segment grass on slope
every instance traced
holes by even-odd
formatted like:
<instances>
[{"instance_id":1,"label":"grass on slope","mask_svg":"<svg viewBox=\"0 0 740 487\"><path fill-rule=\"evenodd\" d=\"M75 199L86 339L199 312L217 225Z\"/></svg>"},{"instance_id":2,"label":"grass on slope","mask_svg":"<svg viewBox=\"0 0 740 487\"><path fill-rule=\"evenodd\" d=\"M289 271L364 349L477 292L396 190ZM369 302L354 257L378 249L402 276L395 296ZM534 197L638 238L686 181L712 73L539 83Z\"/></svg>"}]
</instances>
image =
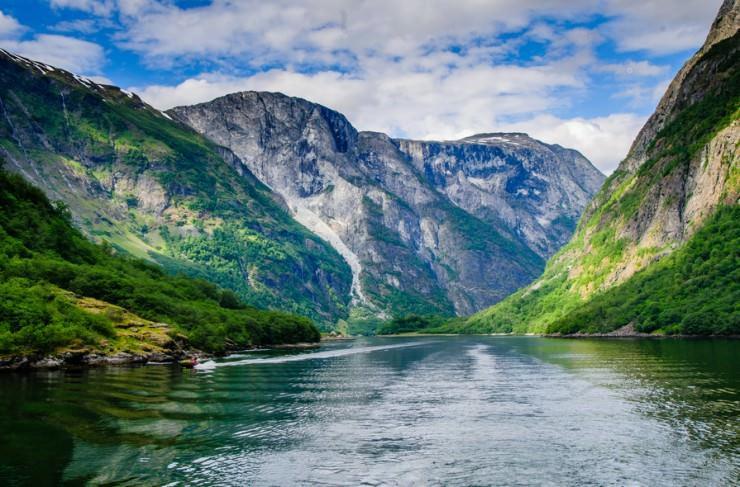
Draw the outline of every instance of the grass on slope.
<instances>
[{"instance_id":1,"label":"grass on slope","mask_svg":"<svg viewBox=\"0 0 740 487\"><path fill-rule=\"evenodd\" d=\"M588 303L552 323L546 330L550 333L604 333L632 323L638 332L652 333L706 335L714 334L727 335L740 333L740 205L720 209L686 245L654 265L636 274L625 283L593 297Z\"/></svg>"},{"instance_id":2,"label":"grass on slope","mask_svg":"<svg viewBox=\"0 0 740 487\"><path fill-rule=\"evenodd\" d=\"M234 167L240 165L203 137L112 87L91 87L58 70L43 74L0 55L0 102L5 115L0 122L0 152L6 152L48 193L59 194L68 204L84 231L134 255L158 262L170 272L184 272L234 290L246 302L259 307L288 310L327 324L347 315L352 272L338 253L328 244L294 221L283 207L274 200L271 191L249 173ZM134 182L144 182L155 191L134 187ZM160 201L165 208L148 206L147 200Z\"/></svg>"},{"instance_id":3,"label":"grass on slope","mask_svg":"<svg viewBox=\"0 0 740 487\"><path fill-rule=\"evenodd\" d=\"M79 345L101 346L104 341L124 339L114 326L122 321L119 317L92 311L89 298L111 303L152 322L164 322L173 326L175 332L183 334L193 346L210 351L222 351L230 348L273 343L319 340L318 331L308 319L279 312L263 311L243 305L234 294L205 281L179 276L169 276L158 267L140 260L114 255L110 247L89 242L71 224L68 210L62 205L52 205L41 191L27 183L23 178L0 168L0 355L44 353Z\"/></svg>"},{"instance_id":4,"label":"grass on slope","mask_svg":"<svg viewBox=\"0 0 740 487\"><path fill-rule=\"evenodd\" d=\"M500 303L473 316L463 324L442 327L443 331L470 333L505 332L523 333L530 332L542 333L547 331L550 324L559 323L594 296L598 296L598 291L616 266L623 262L634 244L623 238L616 238L618 229L639 211L648 192L657 189L664 178L671 176L678 168L685 168L707 142L740 115L740 52L737 47L740 38L736 36L714 45L695 69L700 70L713 65L711 76L712 88L698 101L680 111L656 136L650 148L649 160L634 174L619 170L609 177L595 198L595 210L582 218L572 240L550 260L541 278L532 285L517 292ZM649 253L661 249L642 249L635 255L647 261L651 260ZM730 185L737 185L737 168L728 168ZM718 324L718 333L723 325Z\"/></svg>"}]
</instances>

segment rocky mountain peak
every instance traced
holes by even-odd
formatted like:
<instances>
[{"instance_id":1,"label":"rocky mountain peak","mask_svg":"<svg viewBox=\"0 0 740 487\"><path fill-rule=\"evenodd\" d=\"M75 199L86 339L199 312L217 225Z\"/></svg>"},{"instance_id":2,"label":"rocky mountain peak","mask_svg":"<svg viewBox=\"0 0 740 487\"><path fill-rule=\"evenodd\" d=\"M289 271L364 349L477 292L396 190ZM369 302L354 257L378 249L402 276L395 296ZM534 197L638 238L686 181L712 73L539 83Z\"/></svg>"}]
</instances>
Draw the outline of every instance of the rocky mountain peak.
<instances>
[{"instance_id":1,"label":"rocky mountain peak","mask_svg":"<svg viewBox=\"0 0 740 487\"><path fill-rule=\"evenodd\" d=\"M130 92L0 50L0 155L7 161L6 169L20 173L54 200L62 200L70 210L75 223L91 237L108 242L116 250L158 263L174 273L192 274L230 288L251 305L292 311L312 318L326 327L347 314L352 272L343 258L326 241L297 224L289 215L281 197L264 187L237 156L144 102ZM331 146L341 146L344 139L356 136L350 129L342 136L342 117L322 114L322 110L304 110L314 133L335 141ZM268 104L282 102L277 95L243 95L272 114ZM300 104L295 103L295 113L302 113ZM269 133L272 120L267 120L266 129Z\"/></svg>"},{"instance_id":2,"label":"rocky mountain peak","mask_svg":"<svg viewBox=\"0 0 740 487\"><path fill-rule=\"evenodd\" d=\"M416 141L393 138L379 132L358 132L341 113L305 100L272 93L243 92L194 106L173 108L169 113L215 142L231 149L257 177L285 198L294 218L328 241L343 255L353 270L355 299L388 314L470 312L499 299L528 281L542 264L542 257L552 254L571 234L579 214L604 178L580 153L541 143L521 133L480 134L457 141Z\"/></svg>"},{"instance_id":3,"label":"rocky mountain peak","mask_svg":"<svg viewBox=\"0 0 740 487\"><path fill-rule=\"evenodd\" d=\"M674 118L676 114L688 106L703 98L704 93L713 89L720 80L711 78L712 72L717 70L722 61L720 57L713 62L704 62L700 68L696 67L711 49L724 41L728 41L737 35L740 28L740 0L725 0L719 11L703 45L684 65L672 81L657 106L655 111L638 134L626 158L620 166L621 170L633 172L645 162L649 145L659 131Z\"/></svg>"},{"instance_id":4,"label":"rocky mountain peak","mask_svg":"<svg viewBox=\"0 0 740 487\"><path fill-rule=\"evenodd\" d=\"M735 35L740 27L740 2L737 0L724 0L712 25L700 52L705 52L714 45L722 41Z\"/></svg>"}]
</instances>

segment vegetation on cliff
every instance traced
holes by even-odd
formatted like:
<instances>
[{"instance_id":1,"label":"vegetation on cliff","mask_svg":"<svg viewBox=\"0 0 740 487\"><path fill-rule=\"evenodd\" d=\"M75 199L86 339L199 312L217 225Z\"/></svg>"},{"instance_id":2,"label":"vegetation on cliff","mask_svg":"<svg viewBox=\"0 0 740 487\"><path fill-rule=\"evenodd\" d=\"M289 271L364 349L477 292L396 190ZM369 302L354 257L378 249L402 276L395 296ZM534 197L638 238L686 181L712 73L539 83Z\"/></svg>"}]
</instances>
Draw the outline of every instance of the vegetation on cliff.
<instances>
[{"instance_id":1,"label":"vegetation on cliff","mask_svg":"<svg viewBox=\"0 0 740 487\"><path fill-rule=\"evenodd\" d=\"M740 206L721 208L702 229L682 248L655 264L638 273L625 283L595 296L589 302L549 325L547 333L605 333L632 323L635 330L644 333L704 335L717 334L740 334L740 250Z\"/></svg>"},{"instance_id":2,"label":"vegetation on cliff","mask_svg":"<svg viewBox=\"0 0 740 487\"><path fill-rule=\"evenodd\" d=\"M681 94L664 115L668 121L658 129L646 148L644 162L635 169L624 163L606 182L582 218L572 240L549 261L542 277L498 304L473 316L461 324L442 326L437 330L470 333L506 332L523 333L548 333L605 332L629 324L644 332L700 334L740 334L740 311L738 307L738 195L740 179L737 162L738 142L733 128L740 117L740 38L738 33L701 51L699 58L686 65ZM728 129L724 155L710 154L706 147ZM689 204L700 191L714 199L697 203L702 210L686 217ZM672 229L679 225L685 228L677 232Z\"/></svg>"},{"instance_id":3,"label":"vegetation on cliff","mask_svg":"<svg viewBox=\"0 0 740 487\"><path fill-rule=\"evenodd\" d=\"M114 248L163 266L169 273L183 273L205 279L234 291L243 301L257 307L283 310L310 317L325 326L348 314L351 271L338 253L327 243L291 219L279 198L260 182L230 153L142 102L138 97L112 86L96 84L78 76L0 51L0 153L7 158L7 169L21 174L53 199L66 202L76 226L96 241L108 241Z\"/></svg>"},{"instance_id":4,"label":"vegetation on cliff","mask_svg":"<svg viewBox=\"0 0 740 487\"><path fill-rule=\"evenodd\" d=\"M23 178L0 168L0 355L21 355L47 353L82 348L100 352L127 351L125 336L116 326L138 317L138 326L152 328L157 323L164 323L169 335L202 350L216 352L253 345L319 340L319 333L309 319L285 313L260 310L243 304L234 293L203 280L169 275L152 263L117 253L109 244L97 245L89 241L71 225L69 211L64 204L52 204L40 190L27 183Z\"/></svg>"}]
</instances>

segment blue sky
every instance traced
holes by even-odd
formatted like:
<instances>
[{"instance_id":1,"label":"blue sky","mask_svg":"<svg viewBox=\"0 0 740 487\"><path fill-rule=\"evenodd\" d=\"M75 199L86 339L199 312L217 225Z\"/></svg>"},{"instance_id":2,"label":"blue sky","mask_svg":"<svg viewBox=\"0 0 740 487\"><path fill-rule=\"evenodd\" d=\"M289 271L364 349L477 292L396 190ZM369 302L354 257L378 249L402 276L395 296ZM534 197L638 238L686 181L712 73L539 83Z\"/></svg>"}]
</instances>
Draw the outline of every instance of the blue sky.
<instances>
[{"instance_id":1,"label":"blue sky","mask_svg":"<svg viewBox=\"0 0 740 487\"><path fill-rule=\"evenodd\" d=\"M677 70L703 41L721 0L324 0L0 0L0 47L103 81L130 89L158 108L201 102L234 91L250 89L278 91L316 101L343 112L358 129L384 131L394 136L428 139L454 139L480 132L522 130L547 142L577 148L608 174L627 152L629 145Z\"/></svg>"}]
</instances>

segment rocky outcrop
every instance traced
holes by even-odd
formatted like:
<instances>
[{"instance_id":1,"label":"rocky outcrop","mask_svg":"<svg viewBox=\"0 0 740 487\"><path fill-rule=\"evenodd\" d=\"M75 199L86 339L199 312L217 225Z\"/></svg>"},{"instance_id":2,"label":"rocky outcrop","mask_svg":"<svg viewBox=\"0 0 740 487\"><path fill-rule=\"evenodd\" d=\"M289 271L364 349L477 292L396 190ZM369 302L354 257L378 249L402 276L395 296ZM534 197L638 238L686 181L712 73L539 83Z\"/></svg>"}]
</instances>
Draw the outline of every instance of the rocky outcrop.
<instances>
[{"instance_id":1,"label":"rocky outcrop","mask_svg":"<svg viewBox=\"0 0 740 487\"><path fill-rule=\"evenodd\" d=\"M590 219L607 206L615 193L623 192L640 202L624 211L606 213L591 229L593 235L607 226L616 230L616 236L629 242L619 259L613 261L602 286L592 290L601 290L622 282L687 241L720 204L737 204L738 192L737 171L740 122L730 114L724 121L712 112L724 110L731 114L733 105L737 108L737 64L740 59L740 2L727 0L722 6L704 45L682 68L670 85L655 111L641 130L627 156L600 194L584 213L584 220ZM717 106L724 102L727 107Z\"/></svg>"},{"instance_id":2,"label":"rocky outcrop","mask_svg":"<svg viewBox=\"0 0 740 487\"><path fill-rule=\"evenodd\" d=\"M638 134L626 158L619 168L628 171L634 171L645 162L651 143L662 128L673 119L682 110L697 101L724 80L711 75L722 69L720 57L715 58L713 62L706 59L706 54L717 44L736 35L740 24L740 4L734 0L725 0L722 5L702 47L688 60L674 78L664 94L654 112Z\"/></svg>"},{"instance_id":3,"label":"rocky outcrop","mask_svg":"<svg viewBox=\"0 0 740 487\"><path fill-rule=\"evenodd\" d=\"M355 304L364 304L382 313L470 313L497 301L532 279L542 269L542 258L553 254L570 236L579 215L604 178L580 153L557 146L544 144L523 134L484 134L457 141L436 142L393 139L382 133L356 131L344 116L321 105L276 93L243 92L222 97L204 104L173 109L167 113L234 152L252 173L284 198L294 218L332 244L344 256L353 271L353 293Z\"/></svg>"},{"instance_id":4,"label":"rocky outcrop","mask_svg":"<svg viewBox=\"0 0 740 487\"><path fill-rule=\"evenodd\" d=\"M410 158L414 165L438 191L442 192L456 205L479 218L510 229L533 250L543 257L549 257L567 241L581 212L603 181L603 176L577 151L543 143L520 133L492 133L468 137L459 141L438 142L399 140L400 147Z\"/></svg>"}]
</instances>

